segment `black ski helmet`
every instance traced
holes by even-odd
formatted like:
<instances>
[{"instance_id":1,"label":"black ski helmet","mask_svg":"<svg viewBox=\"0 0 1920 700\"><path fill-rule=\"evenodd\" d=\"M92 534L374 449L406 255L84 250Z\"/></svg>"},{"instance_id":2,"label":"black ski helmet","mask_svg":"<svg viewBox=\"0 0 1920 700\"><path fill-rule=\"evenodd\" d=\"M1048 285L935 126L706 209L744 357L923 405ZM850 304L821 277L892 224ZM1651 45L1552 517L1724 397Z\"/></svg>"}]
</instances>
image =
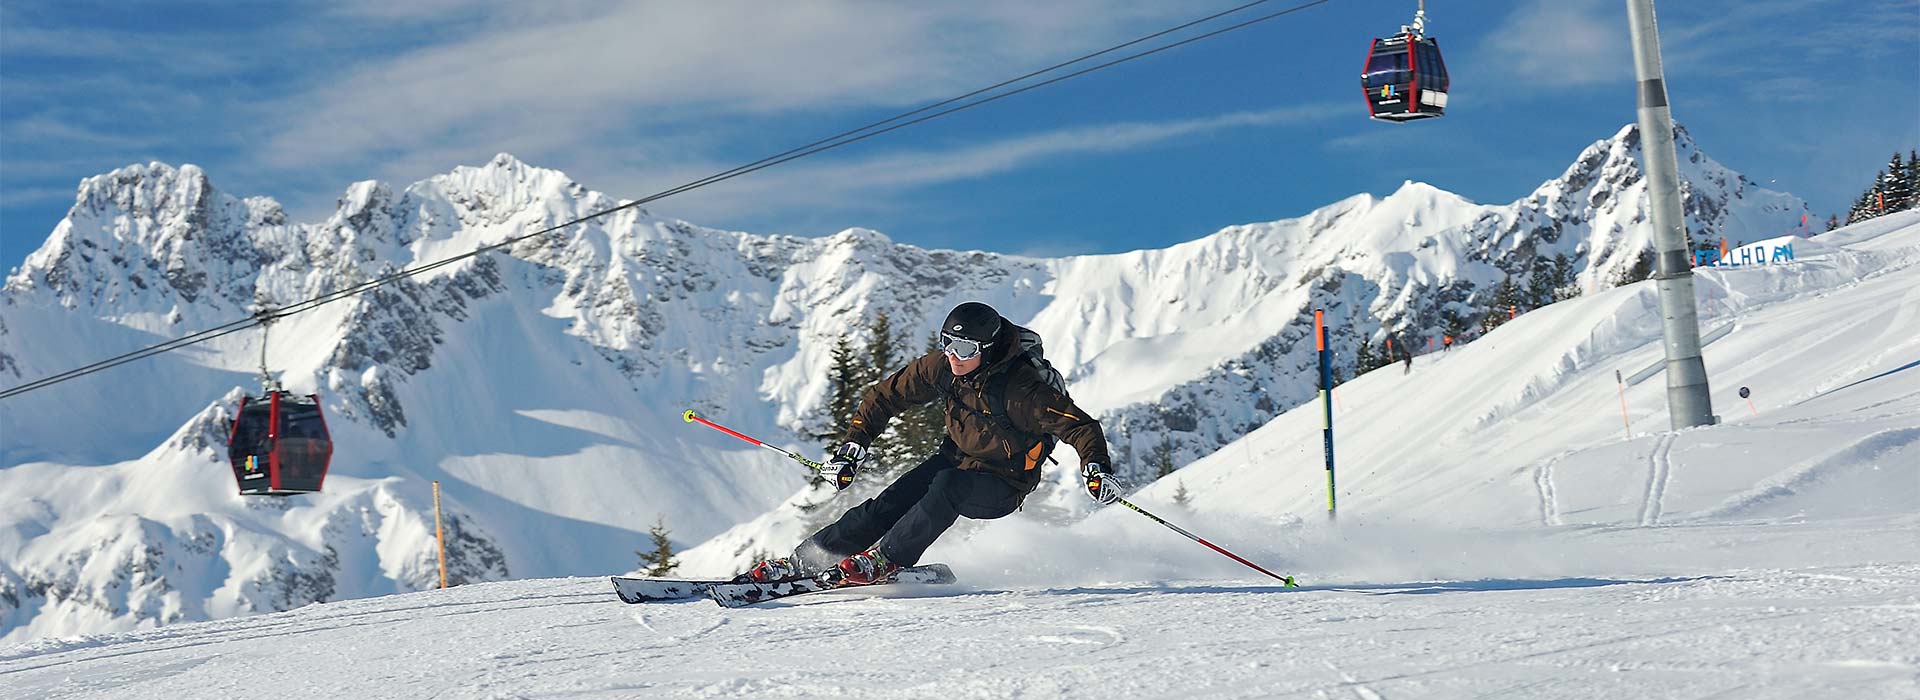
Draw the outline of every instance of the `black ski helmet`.
<instances>
[{"instance_id":1,"label":"black ski helmet","mask_svg":"<svg viewBox=\"0 0 1920 700\"><path fill-rule=\"evenodd\" d=\"M1001 331L1001 318L997 311L987 304L975 301L970 301L958 305L948 314L941 328L941 333L984 343L991 342Z\"/></svg>"}]
</instances>

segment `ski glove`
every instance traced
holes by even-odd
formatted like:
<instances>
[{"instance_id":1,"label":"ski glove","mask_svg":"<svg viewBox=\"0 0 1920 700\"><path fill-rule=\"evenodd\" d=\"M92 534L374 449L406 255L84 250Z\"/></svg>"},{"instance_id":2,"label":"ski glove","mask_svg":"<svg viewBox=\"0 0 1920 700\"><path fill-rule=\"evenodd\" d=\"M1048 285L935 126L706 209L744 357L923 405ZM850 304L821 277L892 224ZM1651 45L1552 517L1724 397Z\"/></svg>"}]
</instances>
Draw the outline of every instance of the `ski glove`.
<instances>
[{"instance_id":1,"label":"ski glove","mask_svg":"<svg viewBox=\"0 0 1920 700\"><path fill-rule=\"evenodd\" d=\"M1110 504L1120 499L1127 487L1124 480L1110 472L1107 466L1096 463L1087 463L1082 466L1081 473L1088 495L1102 505Z\"/></svg>"},{"instance_id":2,"label":"ski glove","mask_svg":"<svg viewBox=\"0 0 1920 700\"><path fill-rule=\"evenodd\" d=\"M866 456L866 449L855 442L846 442L833 452L821 475L830 479L837 491L843 491L853 483L862 462Z\"/></svg>"}]
</instances>

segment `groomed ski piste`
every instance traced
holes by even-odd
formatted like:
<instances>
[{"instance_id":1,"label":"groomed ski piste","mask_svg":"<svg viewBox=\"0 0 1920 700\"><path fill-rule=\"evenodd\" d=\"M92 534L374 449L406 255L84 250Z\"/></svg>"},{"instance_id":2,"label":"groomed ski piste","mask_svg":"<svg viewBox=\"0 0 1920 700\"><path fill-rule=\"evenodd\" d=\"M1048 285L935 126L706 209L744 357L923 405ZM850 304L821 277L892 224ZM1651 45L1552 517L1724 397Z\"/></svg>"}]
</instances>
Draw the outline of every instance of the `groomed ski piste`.
<instances>
[{"instance_id":1,"label":"groomed ski piste","mask_svg":"<svg viewBox=\"0 0 1920 700\"><path fill-rule=\"evenodd\" d=\"M1319 404L1302 406L1134 495L1137 503L1267 567L1297 576L1303 587L1288 590L1131 512L1110 508L1072 526L1050 526L1019 516L954 531L926 557L953 565L959 584L822 593L729 611L708 602L622 605L603 577L510 581L306 606L286 612L91 636L46 638L0 649L0 698L936 697L1383 698L1553 697L1920 698L1920 213L1901 213L1799 241L1793 262L1698 272L1705 351L1719 426L1668 432L1658 309L1651 281L1606 291L1528 313L1474 343L1360 376L1335 393L1339 519L1328 519Z\"/></svg>"}]
</instances>

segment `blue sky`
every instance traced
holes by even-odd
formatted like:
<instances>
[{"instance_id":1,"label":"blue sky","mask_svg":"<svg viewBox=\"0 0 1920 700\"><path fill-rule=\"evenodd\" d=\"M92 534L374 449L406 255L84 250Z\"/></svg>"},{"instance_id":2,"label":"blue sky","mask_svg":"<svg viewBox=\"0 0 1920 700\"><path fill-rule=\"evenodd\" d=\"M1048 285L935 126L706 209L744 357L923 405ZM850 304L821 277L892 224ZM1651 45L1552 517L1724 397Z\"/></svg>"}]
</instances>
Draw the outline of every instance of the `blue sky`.
<instances>
[{"instance_id":1,"label":"blue sky","mask_svg":"<svg viewBox=\"0 0 1920 700\"><path fill-rule=\"evenodd\" d=\"M926 3L845 1L656 3L337 0L333 2L8 2L0 7L0 269L17 266L67 212L78 180L134 162L198 163L229 194L278 198L298 221L321 221L353 180L408 183L507 152L618 197L637 198L843 130L1235 5L1235 0L1144 4L1081 0ZM1440 39L1454 81L1449 117L1399 126L1366 120L1357 81L1367 42L1411 19L1414 1L1335 0L1289 16L650 205L654 212L714 227L813 236L861 225L917 245L1048 255L1120 251L1186 241L1228 225L1295 216L1356 192L1388 193L1413 178L1485 203L1507 203L1560 173L1583 148L1636 118L1623 0L1432 1L1428 33ZM1841 212L1892 152L1920 147L1920 2L1910 0L1668 0L1658 3L1674 112L1711 156L1767 186L1803 196L1818 213ZM1276 0L1239 16L1271 13L1301 0Z\"/></svg>"}]
</instances>

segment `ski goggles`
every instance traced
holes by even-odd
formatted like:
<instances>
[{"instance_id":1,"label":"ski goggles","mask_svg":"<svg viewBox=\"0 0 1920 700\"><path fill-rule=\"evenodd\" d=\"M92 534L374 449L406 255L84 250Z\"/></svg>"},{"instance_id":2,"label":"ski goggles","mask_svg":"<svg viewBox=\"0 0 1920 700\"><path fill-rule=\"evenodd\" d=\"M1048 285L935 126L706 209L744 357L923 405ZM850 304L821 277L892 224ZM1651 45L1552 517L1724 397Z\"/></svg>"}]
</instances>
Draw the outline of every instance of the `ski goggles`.
<instances>
[{"instance_id":1,"label":"ski goggles","mask_svg":"<svg viewBox=\"0 0 1920 700\"><path fill-rule=\"evenodd\" d=\"M944 333L940 333L944 343L942 349L944 353L962 361L970 360L980 355L992 343L985 343Z\"/></svg>"}]
</instances>

